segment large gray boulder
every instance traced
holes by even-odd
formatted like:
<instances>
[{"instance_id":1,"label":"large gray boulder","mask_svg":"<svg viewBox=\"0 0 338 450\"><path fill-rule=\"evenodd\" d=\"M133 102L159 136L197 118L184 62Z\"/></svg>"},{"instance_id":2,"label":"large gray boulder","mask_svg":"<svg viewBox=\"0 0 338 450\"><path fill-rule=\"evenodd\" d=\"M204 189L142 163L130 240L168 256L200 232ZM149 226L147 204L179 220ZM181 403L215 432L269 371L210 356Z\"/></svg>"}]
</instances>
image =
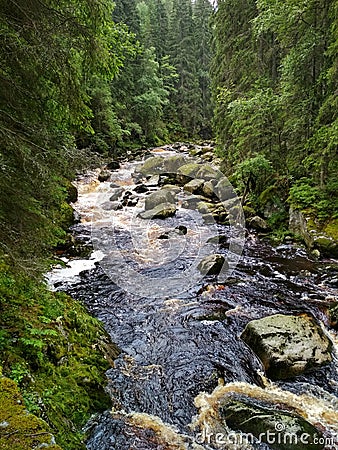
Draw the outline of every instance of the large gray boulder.
<instances>
[{"instance_id":1,"label":"large gray boulder","mask_svg":"<svg viewBox=\"0 0 338 450\"><path fill-rule=\"evenodd\" d=\"M139 214L140 218L149 220L152 219L165 219L169 217L172 217L176 212L176 206L170 203L163 203L161 204L156 206L152 209L147 210L140 213Z\"/></svg>"},{"instance_id":2,"label":"large gray boulder","mask_svg":"<svg viewBox=\"0 0 338 450\"><path fill-rule=\"evenodd\" d=\"M164 158L163 165L163 170L165 173L172 174L176 174L177 170L182 166L188 163L188 159L185 157L181 155L174 155L166 158Z\"/></svg>"},{"instance_id":3,"label":"large gray boulder","mask_svg":"<svg viewBox=\"0 0 338 450\"><path fill-rule=\"evenodd\" d=\"M228 264L224 257L222 255L218 254L212 254L214 255L209 255L203 258L198 265L198 270L204 275L218 275L224 267L225 270L226 269L228 268Z\"/></svg>"},{"instance_id":4,"label":"large gray boulder","mask_svg":"<svg viewBox=\"0 0 338 450\"><path fill-rule=\"evenodd\" d=\"M324 448L324 445L318 443L323 434L310 423L301 417L288 411L277 409L276 405L270 404L260 405L255 401L248 397L234 395L229 399L220 407L220 417L232 430L254 435L258 440L269 444L269 448L276 450L320 450Z\"/></svg>"},{"instance_id":5,"label":"large gray boulder","mask_svg":"<svg viewBox=\"0 0 338 450\"><path fill-rule=\"evenodd\" d=\"M174 205L175 205L176 201L176 198L174 193L169 189L162 189L157 191L153 192L145 198L145 210L150 210L164 203L168 203Z\"/></svg>"},{"instance_id":6,"label":"large gray boulder","mask_svg":"<svg viewBox=\"0 0 338 450\"><path fill-rule=\"evenodd\" d=\"M135 171L145 176L150 175L160 174L163 173L164 162L164 158L162 157L158 157L154 156L156 157L151 157L145 160L145 161L142 166L137 168Z\"/></svg>"},{"instance_id":7,"label":"large gray boulder","mask_svg":"<svg viewBox=\"0 0 338 450\"><path fill-rule=\"evenodd\" d=\"M241 336L241 337L251 348L261 360L264 366L267 376L273 380L290 378L301 374L307 371L329 363L332 361L331 351L332 347L332 343L317 324L312 317L306 315L296 316L278 314L249 322Z\"/></svg>"}]
</instances>

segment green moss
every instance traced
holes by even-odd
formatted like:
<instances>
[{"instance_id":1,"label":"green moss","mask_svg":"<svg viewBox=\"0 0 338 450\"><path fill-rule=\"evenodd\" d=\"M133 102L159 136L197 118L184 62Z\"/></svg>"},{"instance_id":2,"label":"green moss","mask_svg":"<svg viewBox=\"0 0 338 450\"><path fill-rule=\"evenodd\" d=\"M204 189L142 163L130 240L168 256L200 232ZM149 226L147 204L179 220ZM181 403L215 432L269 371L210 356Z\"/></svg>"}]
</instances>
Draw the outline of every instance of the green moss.
<instances>
[{"instance_id":1,"label":"green moss","mask_svg":"<svg viewBox=\"0 0 338 450\"><path fill-rule=\"evenodd\" d=\"M338 219L333 219L325 226L323 230L327 235L331 237L335 240L338 241Z\"/></svg>"},{"instance_id":2,"label":"green moss","mask_svg":"<svg viewBox=\"0 0 338 450\"><path fill-rule=\"evenodd\" d=\"M64 294L49 292L44 285L19 275L13 276L8 266L0 262L0 342L1 362L5 375L18 382L29 410L46 420L56 438L56 442L68 450L84 448L81 429L92 414L110 408L110 400L104 390L106 379L104 374L118 353L118 349L110 343L101 323L90 316L82 305Z\"/></svg>"},{"instance_id":3,"label":"green moss","mask_svg":"<svg viewBox=\"0 0 338 450\"><path fill-rule=\"evenodd\" d=\"M0 450L30 450L44 444L44 447L53 450L61 450L61 447L55 444L53 435L50 428L46 422L32 414L29 414L25 408L24 402L22 397L15 382L0 375Z\"/></svg>"}]
</instances>

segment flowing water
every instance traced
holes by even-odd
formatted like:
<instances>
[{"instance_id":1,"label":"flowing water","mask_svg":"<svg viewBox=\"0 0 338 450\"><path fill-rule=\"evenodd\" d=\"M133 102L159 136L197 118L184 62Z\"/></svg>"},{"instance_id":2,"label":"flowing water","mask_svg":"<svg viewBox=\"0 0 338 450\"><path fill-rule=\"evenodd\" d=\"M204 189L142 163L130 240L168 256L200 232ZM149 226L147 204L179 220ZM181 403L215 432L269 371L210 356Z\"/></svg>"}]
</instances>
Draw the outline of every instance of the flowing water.
<instances>
[{"instance_id":1,"label":"flowing water","mask_svg":"<svg viewBox=\"0 0 338 450\"><path fill-rule=\"evenodd\" d=\"M265 444L220 445L200 438L203 433L217 430L217 401L231 392L276 404L283 404L323 430L325 436L334 436L338 431L338 406L337 333L329 327L326 311L328 305L337 295L335 283L338 273L338 262L333 260L312 260L305 250L291 243L275 247L247 230L243 254L223 281L211 276L201 278L192 262L202 247L215 235L220 237L216 252L229 256L229 238L233 232L232 227L213 223L206 226L190 211L180 208L174 218L148 221L138 218L137 213L141 211L145 194L137 194L139 201L136 206L125 206L116 212L107 208L107 201L118 185L132 191L136 185L132 174L141 161L124 163L107 182L99 183L97 179L98 171L90 172L78 180L79 200L74 206L81 216L81 223L73 227L74 235L84 242L93 244L93 252L88 259L74 258L68 261L68 267L55 269L49 276L49 282L57 289L62 289L84 302L91 314L102 321L111 338L122 350L112 369L107 372L109 392L113 402L113 413L108 411L89 422L90 436L86 446L90 450L141 450L237 448L270 448ZM313 314L333 341L335 352L333 363L292 380L273 382L265 378L261 363L239 337L248 321L279 313L301 313ZM157 239L182 224L187 228L187 235L176 234L172 239ZM187 289L167 289L175 280ZM171 147L165 151L153 150L164 157L173 154ZM148 186L151 191L157 188L150 179Z\"/></svg>"}]
</instances>

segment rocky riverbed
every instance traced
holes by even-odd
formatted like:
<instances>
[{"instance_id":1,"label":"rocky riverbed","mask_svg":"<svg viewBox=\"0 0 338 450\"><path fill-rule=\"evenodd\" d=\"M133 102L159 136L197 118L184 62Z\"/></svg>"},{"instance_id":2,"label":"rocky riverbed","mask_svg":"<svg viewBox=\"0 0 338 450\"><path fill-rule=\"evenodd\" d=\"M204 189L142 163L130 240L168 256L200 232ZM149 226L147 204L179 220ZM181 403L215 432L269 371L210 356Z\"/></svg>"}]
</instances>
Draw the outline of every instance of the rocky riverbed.
<instances>
[{"instance_id":1,"label":"rocky riverbed","mask_svg":"<svg viewBox=\"0 0 338 450\"><path fill-rule=\"evenodd\" d=\"M91 249L88 258L74 257L66 261L68 268L57 268L48 276L55 289L65 290L84 302L91 313L102 321L111 338L123 351L107 374L113 409L88 423L89 438L87 444L88 450L213 449L323 449L338 448L338 401L337 338L335 312L337 290L334 282L338 274L338 262L329 258L316 260L304 249L291 242L274 247L251 227L247 228L240 201L228 180L221 174L210 145L168 146L152 150L142 159L122 164L121 168L96 170L78 179L79 199L74 205L82 221L72 228L77 245Z\"/></svg>"}]
</instances>

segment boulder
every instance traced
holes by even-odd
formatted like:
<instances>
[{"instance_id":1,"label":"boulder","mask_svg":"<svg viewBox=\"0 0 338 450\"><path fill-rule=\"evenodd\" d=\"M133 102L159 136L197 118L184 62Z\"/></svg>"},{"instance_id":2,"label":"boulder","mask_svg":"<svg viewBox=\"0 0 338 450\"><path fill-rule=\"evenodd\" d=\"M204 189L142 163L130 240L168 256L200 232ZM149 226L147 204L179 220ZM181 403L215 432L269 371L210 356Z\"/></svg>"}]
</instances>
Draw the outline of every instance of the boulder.
<instances>
[{"instance_id":1,"label":"boulder","mask_svg":"<svg viewBox=\"0 0 338 450\"><path fill-rule=\"evenodd\" d=\"M166 203L168 203L172 205L175 205L176 200L175 195L173 192L168 189L163 189L153 192L145 198L145 210L150 210L161 204Z\"/></svg>"},{"instance_id":2,"label":"boulder","mask_svg":"<svg viewBox=\"0 0 338 450\"><path fill-rule=\"evenodd\" d=\"M119 199L123 195L125 191L123 187L119 187L119 188L114 189L110 198L110 201L115 201Z\"/></svg>"},{"instance_id":3,"label":"boulder","mask_svg":"<svg viewBox=\"0 0 338 450\"><path fill-rule=\"evenodd\" d=\"M107 170L101 170L98 176L98 181L103 182L107 181L110 177L111 176L111 172Z\"/></svg>"},{"instance_id":4,"label":"boulder","mask_svg":"<svg viewBox=\"0 0 338 450\"><path fill-rule=\"evenodd\" d=\"M234 395L224 403L219 409L221 420L225 422L232 430L254 435L258 440L269 444L269 448L276 450L309 450L307 449L319 450L323 449L325 445L317 443L323 437L322 433L309 422L296 414L281 409L277 409L277 405L269 404L260 405L257 400L255 401L249 397Z\"/></svg>"},{"instance_id":5,"label":"boulder","mask_svg":"<svg viewBox=\"0 0 338 450\"><path fill-rule=\"evenodd\" d=\"M145 176L148 175L153 175L163 173L164 162L164 158L162 157L158 157L154 156L156 157L151 157L145 160L145 161L142 166L136 169L136 172L140 173Z\"/></svg>"},{"instance_id":6,"label":"boulder","mask_svg":"<svg viewBox=\"0 0 338 450\"><path fill-rule=\"evenodd\" d=\"M218 182L215 187L215 193L219 199L220 201L224 202L237 196L229 180L225 177L222 177Z\"/></svg>"},{"instance_id":7,"label":"boulder","mask_svg":"<svg viewBox=\"0 0 338 450\"><path fill-rule=\"evenodd\" d=\"M120 167L120 163L118 161L114 161L114 160L110 162L107 165L107 169L112 170L118 170Z\"/></svg>"},{"instance_id":8,"label":"boulder","mask_svg":"<svg viewBox=\"0 0 338 450\"><path fill-rule=\"evenodd\" d=\"M338 219L332 219L325 223L321 223L309 214L291 206L289 214L289 228L295 235L299 235L304 241L309 250L315 249L325 256L337 258L338 256Z\"/></svg>"},{"instance_id":9,"label":"boulder","mask_svg":"<svg viewBox=\"0 0 338 450\"><path fill-rule=\"evenodd\" d=\"M244 342L252 349L262 362L268 377L274 380L290 378L301 374L307 371L329 363L332 361L331 351L332 347L332 343L317 324L312 317L306 315L296 316L278 314L249 322L241 336Z\"/></svg>"},{"instance_id":10,"label":"boulder","mask_svg":"<svg viewBox=\"0 0 338 450\"><path fill-rule=\"evenodd\" d=\"M195 163L189 163L180 167L177 171L177 181L181 184L183 185L187 183L196 177L197 172L199 171L201 167L199 164Z\"/></svg>"},{"instance_id":11,"label":"boulder","mask_svg":"<svg viewBox=\"0 0 338 450\"><path fill-rule=\"evenodd\" d=\"M161 189L168 189L175 194L177 194L181 192L181 188L175 185L171 184L167 184L163 185Z\"/></svg>"},{"instance_id":12,"label":"boulder","mask_svg":"<svg viewBox=\"0 0 338 450\"><path fill-rule=\"evenodd\" d=\"M184 200L182 203L182 208L189 209L193 209L191 210L197 209L198 204L201 203L207 202L207 200L205 197L196 195L192 195L184 199Z\"/></svg>"},{"instance_id":13,"label":"boulder","mask_svg":"<svg viewBox=\"0 0 338 450\"><path fill-rule=\"evenodd\" d=\"M224 269L228 269L228 264L223 256L219 254L212 254L214 255L209 255L203 258L198 265L198 270L204 275L218 275L224 267Z\"/></svg>"},{"instance_id":14,"label":"boulder","mask_svg":"<svg viewBox=\"0 0 338 450\"><path fill-rule=\"evenodd\" d=\"M215 190L214 185L212 181L206 181L203 185L202 191L203 195L209 198L213 198L215 195Z\"/></svg>"},{"instance_id":15,"label":"boulder","mask_svg":"<svg viewBox=\"0 0 338 450\"><path fill-rule=\"evenodd\" d=\"M204 180L200 179L194 179L184 185L183 189L184 191L189 193L194 194L202 193L203 183L204 185Z\"/></svg>"},{"instance_id":16,"label":"boulder","mask_svg":"<svg viewBox=\"0 0 338 450\"><path fill-rule=\"evenodd\" d=\"M163 203L161 204L156 206L152 209L141 212L139 215L140 218L149 220L150 219L165 219L169 217L172 217L176 212L176 206L170 203Z\"/></svg>"},{"instance_id":17,"label":"boulder","mask_svg":"<svg viewBox=\"0 0 338 450\"><path fill-rule=\"evenodd\" d=\"M202 164L196 174L196 178L200 178L206 181L213 180L218 180L223 177L222 173L220 171L208 164Z\"/></svg>"},{"instance_id":18,"label":"boulder","mask_svg":"<svg viewBox=\"0 0 338 450\"><path fill-rule=\"evenodd\" d=\"M172 174L176 174L178 169L182 166L186 164L188 162L187 158L181 155L175 155L165 158L164 159L163 166L163 170L165 173Z\"/></svg>"},{"instance_id":19,"label":"boulder","mask_svg":"<svg viewBox=\"0 0 338 450\"><path fill-rule=\"evenodd\" d=\"M101 206L102 209L107 211L114 210L112 211L122 209L123 205L120 202L116 201L109 201L102 203Z\"/></svg>"},{"instance_id":20,"label":"boulder","mask_svg":"<svg viewBox=\"0 0 338 450\"><path fill-rule=\"evenodd\" d=\"M247 220L248 225L252 228L259 231L265 231L269 230L269 226L267 222L262 218L256 215L257 216L252 217Z\"/></svg>"},{"instance_id":21,"label":"boulder","mask_svg":"<svg viewBox=\"0 0 338 450\"><path fill-rule=\"evenodd\" d=\"M134 192L139 193L144 193L149 191L149 189L146 185L142 184L139 185L138 185L134 188Z\"/></svg>"}]
</instances>

